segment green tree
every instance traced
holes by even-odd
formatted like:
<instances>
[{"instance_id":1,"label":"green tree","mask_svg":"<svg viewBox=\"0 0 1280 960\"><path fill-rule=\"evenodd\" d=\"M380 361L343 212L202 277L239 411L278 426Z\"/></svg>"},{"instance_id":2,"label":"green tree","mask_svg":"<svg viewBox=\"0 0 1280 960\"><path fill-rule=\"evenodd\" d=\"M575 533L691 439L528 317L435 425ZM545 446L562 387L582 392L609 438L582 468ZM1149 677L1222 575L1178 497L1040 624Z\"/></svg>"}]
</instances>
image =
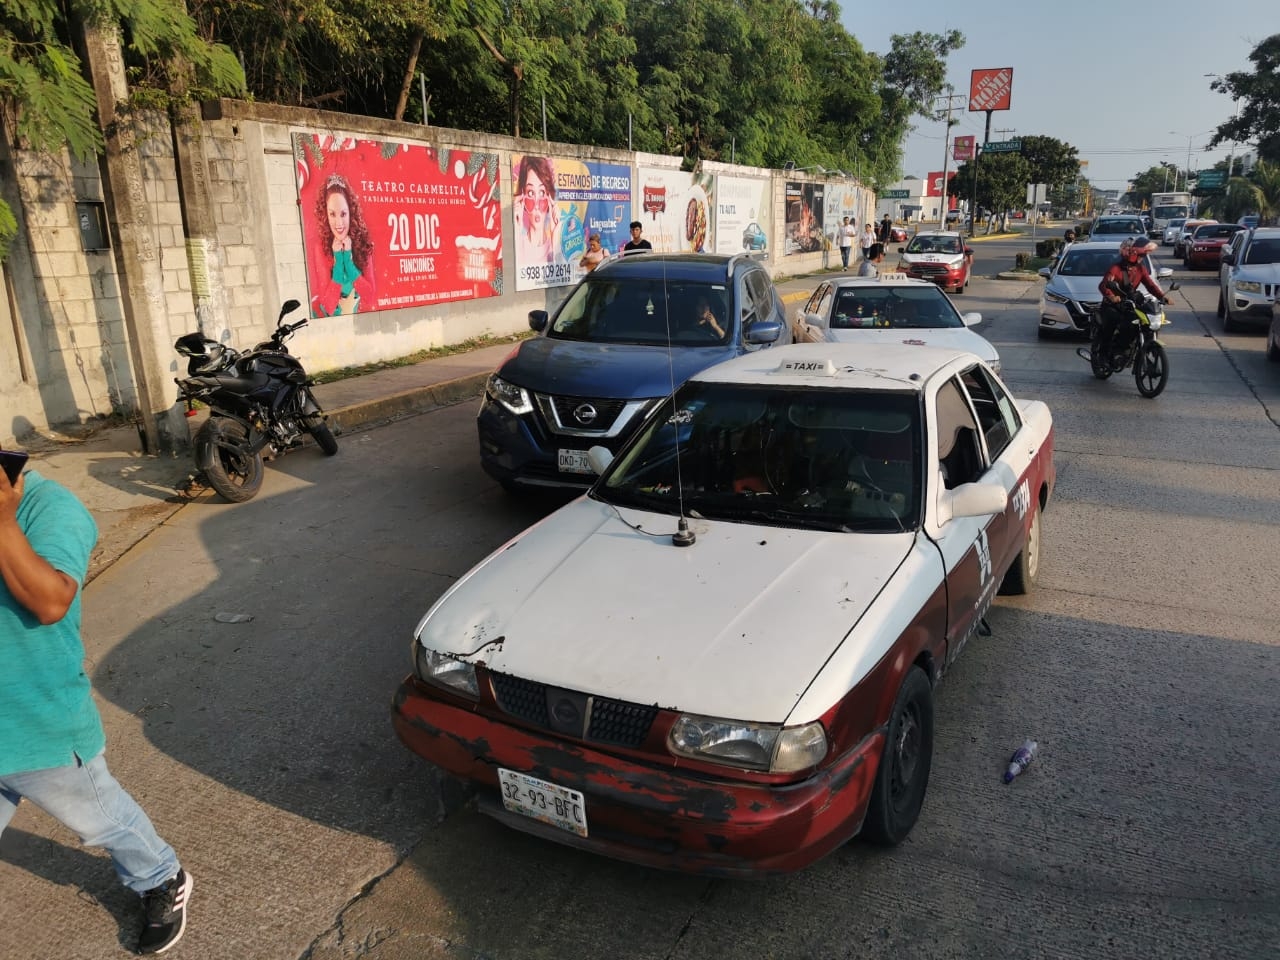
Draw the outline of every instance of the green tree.
<instances>
[{"instance_id":1,"label":"green tree","mask_svg":"<svg viewBox=\"0 0 1280 960\"><path fill-rule=\"evenodd\" d=\"M227 47L205 41L198 35L195 23L178 0L10 0L0 7L0 110L7 133L13 131L15 145L46 153L66 148L79 159L87 159L103 149L103 137L96 118L96 99L72 43L83 24L119 24L124 41L131 89L140 102L162 106L175 97L190 101L243 92L245 79L236 58ZM13 211L0 199L0 259L17 229Z\"/></svg>"},{"instance_id":2,"label":"green tree","mask_svg":"<svg viewBox=\"0 0 1280 960\"><path fill-rule=\"evenodd\" d=\"M1122 202L1129 206L1139 209L1150 207L1152 194L1173 189L1176 182L1180 189L1185 181L1184 172L1172 165L1168 166L1158 164L1134 175L1130 183L1130 188L1122 197Z\"/></svg>"},{"instance_id":3,"label":"green tree","mask_svg":"<svg viewBox=\"0 0 1280 960\"><path fill-rule=\"evenodd\" d=\"M1256 141L1259 158L1274 164L1280 163L1280 32L1260 42L1248 56L1254 67L1253 73L1245 71L1232 72L1210 83L1211 89L1230 95L1233 100L1242 102L1237 115L1219 125L1208 146L1212 148L1226 142L1248 143Z\"/></svg>"},{"instance_id":4,"label":"green tree","mask_svg":"<svg viewBox=\"0 0 1280 960\"><path fill-rule=\"evenodd\" d=\"M1019 136L1022 145L1020 154L1028 164L1032 183L1045 183L1051 192L1073 183L1079 178L1080 172L1078 150L1069 144L1051 137L1038 135Z\"/></svg>"},{"instance_id":5,"label":"green tree","mask_svg":"<svg viewBox=\"0 0 1280 960\"><path fill-rule=\"evenodd\" d=\"M977 164L976 195L974 191L974 161L966 162L960 166L952 185L955 195L968 201L971 209L985 209L1002 214L1009 210L1022 207L1026 200L1028 183L1035 182L1030 179L1032 170L1031 164L1019 153L997 153L979 157Z\"/></svg>"}]
</instances>

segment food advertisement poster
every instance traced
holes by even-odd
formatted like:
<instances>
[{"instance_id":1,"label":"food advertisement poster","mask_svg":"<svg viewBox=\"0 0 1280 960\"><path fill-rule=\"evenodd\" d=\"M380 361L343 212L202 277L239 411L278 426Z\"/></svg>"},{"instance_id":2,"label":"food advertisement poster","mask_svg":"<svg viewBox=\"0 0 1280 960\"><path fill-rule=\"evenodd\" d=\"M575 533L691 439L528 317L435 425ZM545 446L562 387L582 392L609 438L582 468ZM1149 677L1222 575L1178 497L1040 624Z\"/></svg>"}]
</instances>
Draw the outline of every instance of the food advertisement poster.
<instances>
[{"instance_id":1,"label":"food advertisement poster","mask_svg":"<svg viewBox=\"0 0 1280 960\"><path fill-rule=\"evenodd\" d=\"M643 224L643 236L650 241L655 251L670 252L709 252L714 250L712 205L715 201L715 177L709 174L694 174L677 170L640 166L637 173L638 187L635 218Z\"/></svg>"},{"instance_id":2,"label":"food advertisement poster","mask_svg":"<svg viewBox=\"0 0 1280 960\"><path fill-rule=\"evenodd\" d=\"M764 251L769 249L772 236L772 210L770 181L758 178L734 177L721 174L716 176L714 184L714 253L732 254L744 251Z\"/></svg>"},{"instance_id":3,"label":"food advertisement poster","mask_svg":"<svg viewBox=\"0 0 1280 960\"><path fill-rule=\"evenodd\" d=\"M824 234L824 184L787 181L785 185L785 254L810 253L822 250L826 241Z\"/></svg>"},{"instance_id":4,"label":"food advertisement poster","mask_svg":"<svg viewBox=\"0 0 1280 960\"><path fill-rule=\"evenodd\" d=\"M520 291L574 284L586 272L579 265L591 234L599 233L603 250L616 254L629 237L632 202L631 170L627 165L607 164L535 155L512 154L513 201L513 223L515 251L516 289Z\"/></svg>"},{"instance_id":5,"label":"food advertisement poster","mask_svg":"<svg viewBox=\"0 0 1280 960\"><path fill-rule=\"evenodd\" d=\"M860 233L864 225L864 196L866 191L849 183L826 183L824 187L824 206L823 221L825 237L834 248L839 246L838 232L843 225L843 217L849 217L855 228ZM860 246L860 241L855 237L853 246Z\"/></svg>"},{"instance_id":6,"label":"food advertisement poster","mask_svg":"<svg viewBox=\"0 0 1280 960\"><path fill-rule=\"evenodd\" d=\"M295 133L292 140L312 317L348 315L501 295L502 289L502 251L499 164L497 155L402 143Z\"/></svg>"}]
</instances>

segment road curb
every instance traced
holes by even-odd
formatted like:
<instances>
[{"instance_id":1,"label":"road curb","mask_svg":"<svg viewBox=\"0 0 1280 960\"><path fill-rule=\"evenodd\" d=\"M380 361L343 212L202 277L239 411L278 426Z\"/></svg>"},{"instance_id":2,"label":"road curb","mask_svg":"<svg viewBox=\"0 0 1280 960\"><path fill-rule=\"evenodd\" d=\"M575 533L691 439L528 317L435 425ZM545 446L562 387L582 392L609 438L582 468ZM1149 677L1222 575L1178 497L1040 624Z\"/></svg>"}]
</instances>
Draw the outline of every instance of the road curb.
<instances>
[{"instance_id":1,"label":"road curb","mask_svg":"<svg viewBox=\"0 0 1280 960\"><path fill-rule=\"evenodd\" d=\"M371 401L363 401L328 410L328 419L331 429L338 433L349 433L362 428L414 415L479 397L490 374L486 372L466 376L404 391Z\"/></svg>"}]
</instances>

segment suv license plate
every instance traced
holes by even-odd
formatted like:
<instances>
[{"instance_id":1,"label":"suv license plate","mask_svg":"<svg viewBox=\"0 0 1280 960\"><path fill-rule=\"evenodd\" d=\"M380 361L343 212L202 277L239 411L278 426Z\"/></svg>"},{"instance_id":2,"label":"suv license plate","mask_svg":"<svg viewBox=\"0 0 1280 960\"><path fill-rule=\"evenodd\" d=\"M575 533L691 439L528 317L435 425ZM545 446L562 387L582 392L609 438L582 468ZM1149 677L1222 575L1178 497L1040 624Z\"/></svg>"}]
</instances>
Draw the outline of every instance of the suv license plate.
<instances>
[{"instance_id":1,"label":"suv license plate","mask_svg":"<svg viewBox=\"0 0 1280 960\"><path fill-rule=\"evenodd\" d=\"M586 451L569 449L558 449L558 468L560 472L580 474L590 474L594 472L589 464Z\"/></svg>"},{"instance_id":2,"label":"suv license plate","mask_svg":"<svg viewBox=\"0 0 1280 960\"><path fill-rule=\"evenodd\" d=\"M503 805L506 809L584 837L588 836L583 793L519 772L499 767L498 772Z\"/></svg>"}]
</instances>

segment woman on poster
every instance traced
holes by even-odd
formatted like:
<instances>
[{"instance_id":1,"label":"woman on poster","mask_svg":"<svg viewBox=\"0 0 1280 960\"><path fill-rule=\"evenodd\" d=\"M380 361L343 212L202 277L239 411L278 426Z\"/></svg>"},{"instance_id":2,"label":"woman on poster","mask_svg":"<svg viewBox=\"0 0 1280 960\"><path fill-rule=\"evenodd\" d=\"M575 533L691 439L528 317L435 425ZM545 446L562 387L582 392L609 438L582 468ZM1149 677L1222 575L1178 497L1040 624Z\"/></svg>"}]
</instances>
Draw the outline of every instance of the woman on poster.
<instances>
[{"instance_id":1,"label":"woman on poster","mask_svg":"<svg viewBox=\"0 0 1280 960\"><path fill-rule=\"evenodd\" d=\"M523 265L554 263L559 220L553 171L549 158L527 155L522 158L516 183L513 209L518 265Z\"/></svg>"},{"instance_id":2,"label":"woman on poster","mask_svg":"<svg viewBox=\"0 0 1280 960\"><path fill-rule=\"evenodd\" d=\"M358 201L344 177L336 173L329 176L317 200L315 212L319 228L318 232L320 255L312 258L311 311L313 317L347 315L358 313L363 300L366 310L374 308L375 296L372 258L373 244Z\"/></svg>"}]
</instances>

